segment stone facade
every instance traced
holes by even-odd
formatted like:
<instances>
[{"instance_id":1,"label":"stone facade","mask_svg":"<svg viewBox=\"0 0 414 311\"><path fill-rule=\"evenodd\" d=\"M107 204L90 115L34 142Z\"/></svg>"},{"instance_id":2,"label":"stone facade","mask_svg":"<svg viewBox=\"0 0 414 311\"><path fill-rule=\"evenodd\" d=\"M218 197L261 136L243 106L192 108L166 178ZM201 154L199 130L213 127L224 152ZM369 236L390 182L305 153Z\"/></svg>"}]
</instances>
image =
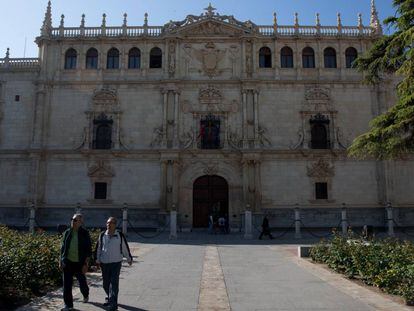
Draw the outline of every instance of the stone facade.
<instances>
[{"instance_id":1,"label":"stone facade","mask_svg":"<svg viewBox=\"0 0 414 311\"><path fill-rule=\"evenodd\" d=\"M384 205L389 202L399 209L402 223L413 226L414 186L412 179L414 164L412 156L400 161L378 162L371 160L360 161L346 157L346 149L355 137L367 130L369 121L395 103L395 80L390 78L377 87L364 84L362 74L349 67L349 48L363 54L382 33L374 5L370 26L342 26L339 15L337 26L321 26L317 17L316 26L300 26L297 17L293 26L277 25L276 15L272 26L259 26L250 21L240 22L232 16L218 15L210 5L200 16L189 15L182 21L170 22L162 26L149 26L146 18L142 27L127 26L127 15L121 27L107 27L104 15L101 27L85 27L84 16L79 28L64 27L63 15L59 27L53 29L49 4L40 36L36 39L40 55L38 59L13 59L7 54L0 64L0 222L22 226L27 216L26 207L32 204L38 208L37 222L47 225L62 223L79 203L89 217L89 224L96 225L102 214L118 213L126 203L141 225L157 223L158 216L177 209L181 226L193 226L195 208L214 209L214 193L209 193L207 206L197 201L194 185L201 176L220 176L226 180L227 192L222 213L229 215L231 226L238 227L242 220L240 215L247 209L258 215L268 213L275 215L272 221L275 226L287 226L293 218L293 208L301 207L304 219L312 226L332 226L340 217L339 208L348 207L356 225L370 224L381 226L385 224ZM323 147L315 147L315 123L326 135ZM305 60L305 49L310 47L315 55ZM108 146L100 147L104 133ZM285 47L292 53L282 56ZM329 59L329 50L335 52Z\"/></svg>"}]
</instances>

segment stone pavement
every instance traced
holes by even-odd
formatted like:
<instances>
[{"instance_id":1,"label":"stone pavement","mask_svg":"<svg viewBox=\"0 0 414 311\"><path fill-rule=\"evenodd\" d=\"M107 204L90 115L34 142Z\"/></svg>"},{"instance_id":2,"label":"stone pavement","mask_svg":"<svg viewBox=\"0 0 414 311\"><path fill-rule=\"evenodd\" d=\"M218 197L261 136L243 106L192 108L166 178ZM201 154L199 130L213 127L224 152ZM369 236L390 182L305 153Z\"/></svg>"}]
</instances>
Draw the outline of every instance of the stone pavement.
<instances>
[{"instance_id":1,"label":"stone pavement","mask_svg":"<svg viewBox=\"0 0 414 311\"><path fill-rule=\"evenodd\" d=\"M241 310L353 310L357 311L374 310L414 310L414 308L408 307L393 301L387 296L356 284L318 265L314 265L305 259L299 259L294 255L298 241L287 235L283 240L244 240L240 234L222 235L211 235L200 233L180 233L178 240L168 240L168 234L152 239L143 239L134 234L129 236L130 244L135 257L135 263L130 267L124 263L121 274L119 301L119 310L175 310L179 311L196 310ZM104 292L102 288L99 274L92 274L88 277L91 283L90 302L86 304L81 302L82 295L74 288L75 306L77 310L93 311L103 310ZM63 307L61 291L57 291L42 299L19 310L58 310ZM302 246L304 241L299 240Z\"/></svg>"}]
</instances>

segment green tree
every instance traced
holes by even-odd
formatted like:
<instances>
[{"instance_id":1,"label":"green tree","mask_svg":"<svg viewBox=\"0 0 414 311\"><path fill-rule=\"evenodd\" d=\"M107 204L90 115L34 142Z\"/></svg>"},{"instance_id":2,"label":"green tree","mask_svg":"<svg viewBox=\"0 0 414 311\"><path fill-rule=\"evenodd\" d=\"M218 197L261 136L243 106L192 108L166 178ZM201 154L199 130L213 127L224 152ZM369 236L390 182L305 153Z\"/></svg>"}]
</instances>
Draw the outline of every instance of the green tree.
<instances>
[{"instance_id":1,"label":"green tree","mask_svg":"<svg viewBox=\"0 0 414 311\"><path fill-rule=\"evenodd\" d=\"M371 84L379 86L387 75L398 75L400 79L397 88L397 103L385 113L374 118L370 123L370 130L356 138L348 150L350 156L360 158L373 157L377 159L391 159L398 158L414 151L414 69L413 56L414 34L414 0L394 0L393 5L396 9L396 15L384 20L384 24L395 29L393 34L380 37L366 54L358 58L355 63L355 67L366 74L366 81Z\"/></svg>"}]
</instances>

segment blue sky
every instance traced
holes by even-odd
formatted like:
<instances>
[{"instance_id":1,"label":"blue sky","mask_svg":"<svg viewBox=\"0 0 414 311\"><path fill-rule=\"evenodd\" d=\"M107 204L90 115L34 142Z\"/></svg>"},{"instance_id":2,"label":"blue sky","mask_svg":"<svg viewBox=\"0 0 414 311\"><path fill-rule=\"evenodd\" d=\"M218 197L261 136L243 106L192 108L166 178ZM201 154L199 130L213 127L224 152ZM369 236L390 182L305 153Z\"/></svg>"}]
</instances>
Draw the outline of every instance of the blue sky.
<instances>
[{"instance_id":1,"label":"blue sky","mask_svg":"<svg viewBox=\"0 0 414 311\"><path fill-rule=\"evenodd\" d=\"M249 19L258 25L271 25L273 21L273 12L277 12L279 25L292 25L295 11L299 13L299 23L305 25L315 25L315 13L320 13L321 25L336 25L336 13L340 11L343 25L357 25L357 13L362 13L364 26L369 23L370 9L370 0L214 0L97 0L52 0L53 27L58 27L61 13L65 15L65 26L79 26L82 13L86 13L86 26L100 26L103 12L107 14L107 26L121 26L125 11L128 15L128 25L143 25L143 16L146 11L149 15L149 25L162 25L171 20L183 20L187 14L200 15L210 2L220 14L233 15L236 19L244 21ZM0 14L1 27L0 32L0 57L4 57L6 48L10 47L12 57L37 57L38 50L34 40L39 34L48 0L0 0L1 7ZM391 0L375 0L381 22L386 17L395 13ZM24 53L26 42L26 52Z\"/></svg>"}]
</instances>

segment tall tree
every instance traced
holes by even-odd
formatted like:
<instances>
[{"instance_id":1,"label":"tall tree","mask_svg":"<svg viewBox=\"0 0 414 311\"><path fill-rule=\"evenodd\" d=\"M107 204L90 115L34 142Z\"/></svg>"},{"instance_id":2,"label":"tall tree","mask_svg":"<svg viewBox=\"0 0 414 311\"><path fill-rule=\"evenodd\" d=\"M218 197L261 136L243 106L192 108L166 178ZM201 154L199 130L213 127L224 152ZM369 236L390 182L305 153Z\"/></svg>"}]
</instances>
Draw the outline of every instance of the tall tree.
<instances>
[{"instance_id":1,"label":"tall tree","mask_svg":"<svg viewBox=\"0 0 414 311\"><path fill-rule=\"evenodd\" d=\"M395 29L393 34L380 37L366 54L356 60L355 67L366 74L366 81L374 85L379 85L387 75L398 75L400 80L397 86L397 103L385 113L374 118L370 123L370 130L355 139L349 149L349 155L359 158L373 157L377 159L395 159L414 151L414 57L413 53L414 39L414 0L393 0L393 5L396 9L396 15L384 20L384 24Z\"/></svg>"}]
</instances>

